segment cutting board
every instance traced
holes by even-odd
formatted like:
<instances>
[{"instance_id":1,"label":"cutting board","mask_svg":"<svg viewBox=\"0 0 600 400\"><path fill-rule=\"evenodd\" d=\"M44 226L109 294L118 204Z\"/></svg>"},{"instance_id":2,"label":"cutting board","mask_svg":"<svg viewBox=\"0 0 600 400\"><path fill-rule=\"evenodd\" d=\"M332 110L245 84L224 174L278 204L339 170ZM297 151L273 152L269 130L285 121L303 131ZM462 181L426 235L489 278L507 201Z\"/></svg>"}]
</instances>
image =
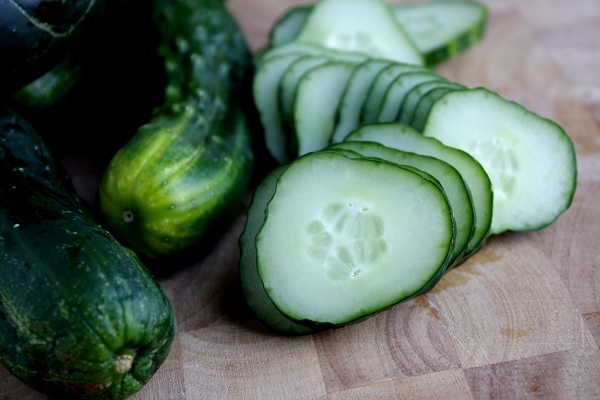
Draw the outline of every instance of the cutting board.
<instances>
[{"instance_id":1,"label":"cutting board","mask_svg":"<svg viewBox=\"0 0 600 400\"><path fill-rule=\"evenodd\" d=\"M435 68L442 75L471 87L485 86L562 125L574 141L578 157L578 188L571 208L549 227L535 232L505 234L491 238L485 248L468 262L447 274L432 292L396 306L361 323L316 334L297 337L281 337L262 326L247 309L241 295L237 268L238 254L237 239L246 221L242 214L210 252L159 281L176 309L177 335L169 357L149 383L132 399L394 399L489 399L589 399L600 397L600 72L600 0L482 0L491 9L485 39L460 56ZM311 1L275 0L229 0L228 4L240 24L253 51L265 46L270 25L290 6ZM72 172L81 195L93 197L98 172L73 158L61 160ZM45 399L0 368L0 399Z\"/></svg>"}]
</instances>

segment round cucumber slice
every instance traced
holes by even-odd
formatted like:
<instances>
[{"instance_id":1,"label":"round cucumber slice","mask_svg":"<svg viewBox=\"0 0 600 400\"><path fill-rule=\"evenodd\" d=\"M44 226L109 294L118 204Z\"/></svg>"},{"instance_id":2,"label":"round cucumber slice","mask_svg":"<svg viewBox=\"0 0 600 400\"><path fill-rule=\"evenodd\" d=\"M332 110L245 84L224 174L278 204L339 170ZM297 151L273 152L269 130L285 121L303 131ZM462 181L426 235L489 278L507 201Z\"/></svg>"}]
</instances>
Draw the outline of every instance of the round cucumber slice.
<instances>
[{"instance_id":1,"label":"round cucumber slice","mask_svg":"<svg viewBox=\"0 0 600 400\"><path fill-rule=\"evenodd\" d=\"M523 231L543 228L555 221L571 204L576 187L577 171L575 150L571 139L559 125L532 112L520 105L484 88L449 92L433 105L423 132L424 136L433 137L448 145L469 153L480 162L491 179L494 195L493 214L491 232L497 234L507 231Z\"/></svg>"},{"instance_id":2,"label":"round cucumber slice","mask_svg":"<svg viewBox=\"0 0 600 400\"><path fill-rule=\"evenodd\" d=\"M258 270L266 292L278 309L290 319L306 324L342 325L356 321L430 289L443 276L454 239L452 212L445 194L436 184L409 170L390 163L360 158L348 158L337 153L322 151L308 154L295 160L279 178L275 194L267 206L265 221L256 238L256 249Z\"/></svg>"}]
</instances>

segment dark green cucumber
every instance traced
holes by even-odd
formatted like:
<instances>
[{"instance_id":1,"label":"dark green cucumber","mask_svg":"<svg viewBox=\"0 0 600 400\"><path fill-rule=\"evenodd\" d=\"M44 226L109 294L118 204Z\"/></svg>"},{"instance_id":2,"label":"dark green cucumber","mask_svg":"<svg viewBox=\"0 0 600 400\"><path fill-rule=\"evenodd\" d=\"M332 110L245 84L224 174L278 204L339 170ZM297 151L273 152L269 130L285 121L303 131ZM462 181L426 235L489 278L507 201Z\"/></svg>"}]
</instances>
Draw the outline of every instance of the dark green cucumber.
<instances>
[{"instance_id":1,"label":"dark green cucumber","mask_svg":"<svg viewBox=\"0 0 600 400\"><path fill-rule=\"evenodd\" d=\"M105 172L99 188L99 205L108 225L115 235L142 256L153 258L175 255L206 238L230 223L242 210L249 187L254 157L246 117L235 97L236 92L252 65L253 60L237 23L221 0L202 0L198 2L155 0L153 19L160 30L161 43L158 51L163 58L167 79L164 103L154 115L112 159Z\"/></svg>"},{"instance_id":2,"label":"dark green cucumber","mask_svg":"<svg viewBox=\"0 0 600 400\"><path fill-rule=\"evenodd\" d=\"M41 138L26 121L14 113L3 110L0 115L0 277L0 361L9 371L26 384L39 391L59 398L104 399L124 399L140 389L154 374L168 355L174 336L174 317L169 301L157 282L133 252L120 244L111 234L99 225L77 197L72 187L56 164Z\"/></svg>"}]
</instances>

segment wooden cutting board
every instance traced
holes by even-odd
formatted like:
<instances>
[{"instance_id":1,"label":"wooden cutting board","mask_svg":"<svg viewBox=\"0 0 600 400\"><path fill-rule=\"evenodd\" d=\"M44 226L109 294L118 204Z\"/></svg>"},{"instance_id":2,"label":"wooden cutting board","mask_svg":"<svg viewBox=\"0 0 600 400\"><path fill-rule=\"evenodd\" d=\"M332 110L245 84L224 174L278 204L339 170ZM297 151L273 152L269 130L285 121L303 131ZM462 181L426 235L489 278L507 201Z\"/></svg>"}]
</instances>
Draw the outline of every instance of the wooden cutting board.
<instances>
[{"instance_id":1,"label":"wooden cutting board","mask_svg":"<svg viewBox=\"0 0 600 400\"><path fill-rule=\"evenodd\" d=\"M600 397L600 72L600 0L483 0L491 12L485 39L463 55L436 68L441 75L469 86L485 86L562 125L574 140L578 156L579 184L572 207L548 228L537 232L506 234L491 238L484 250L461 267L450 272L431 293L401 304L359 324L312 335L292 338L279 336L262 327L251 315L241 297L237 269L237 238L245 223L242 215L209 255L160 281L175 308L178 333L169 357L151 381L133 399L338 399L389 398L426 399L443 397L453 399L591 399ZM311 1L275 0L229 0L228 4L239 21L254 51L265 45L271 24L290 6ZM0 398L8 400L46 398L29 389L0 367ZM94 170L78 167L80 159L62 160L75 174L74 180L83 196L93 196L97 177Z\"/></svg>"}]
</instances>

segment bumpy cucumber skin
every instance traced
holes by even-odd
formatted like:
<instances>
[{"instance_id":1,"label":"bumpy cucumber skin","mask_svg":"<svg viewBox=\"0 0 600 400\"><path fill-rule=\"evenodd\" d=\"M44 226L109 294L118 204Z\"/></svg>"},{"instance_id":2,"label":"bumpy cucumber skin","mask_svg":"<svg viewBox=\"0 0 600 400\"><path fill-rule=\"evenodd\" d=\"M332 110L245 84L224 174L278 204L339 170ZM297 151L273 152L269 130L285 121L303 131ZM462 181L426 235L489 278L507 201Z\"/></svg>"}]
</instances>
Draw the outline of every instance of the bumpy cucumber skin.
<instances>
[{"instance_id":1,"label":"bumpy cucumber skin","mask_svg":"<svg viewBox=\"0 0 600 400\"><path fill-rule=\"evenodd\" d=\"M153 19L160 30L161 40L159 51L164 60L167 79L165 102L150 121L139 129L135 136L118 151L106 169L99 188L99 205L108 225L115 235L140 255L152 259L176 255L232 220L242 209L250 183L254 158L246 117L236 101L235 92L250 70L252 59L246 43L236 22L222 1L156 0Z\"/></svg>"},{"instance_id":2,"label":"bumpy cucumber skin","mask_svg":"<svg viewBox=\"0 0 600 400\"><path fill-rule=\"evenodd\" d=\"M9 371L26 384L43 393L63 398L100 399L125 399L140 389L154 374L169 354L175 331L173 311L167 298L157 282L132 251L126 248L97 223L76 196L72 187L57 167L45 144L29 124L14 113L3 111L0 115L0 170L3 178L0 185L0 307L0 361Z\"/></svg>"}]
</instances>

